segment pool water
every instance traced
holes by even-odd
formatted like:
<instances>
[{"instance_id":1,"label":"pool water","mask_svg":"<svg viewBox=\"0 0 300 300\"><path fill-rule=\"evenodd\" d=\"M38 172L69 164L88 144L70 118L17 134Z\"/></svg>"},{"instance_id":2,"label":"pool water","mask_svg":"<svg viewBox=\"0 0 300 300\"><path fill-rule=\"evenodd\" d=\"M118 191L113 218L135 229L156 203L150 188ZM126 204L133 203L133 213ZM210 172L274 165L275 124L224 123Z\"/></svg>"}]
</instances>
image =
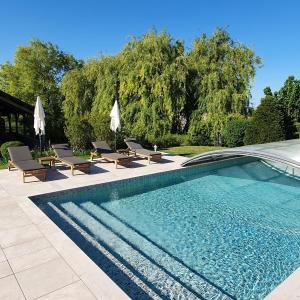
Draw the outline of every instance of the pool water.
<instances>
[{"instance_id":1,"label":"pool water","mask_svg":"<svg viewBox=\"0 0 300 300\"><path fill-rule=\"evenodd\" d=\"M300 180L296 177L292 177L259 160L246 158L220 162L203 166L196 166L160 174L57 193L32 197L33 201L59 226L133 299L262 299L295 270L300 264Z\"/></svg>"}]
</instances>

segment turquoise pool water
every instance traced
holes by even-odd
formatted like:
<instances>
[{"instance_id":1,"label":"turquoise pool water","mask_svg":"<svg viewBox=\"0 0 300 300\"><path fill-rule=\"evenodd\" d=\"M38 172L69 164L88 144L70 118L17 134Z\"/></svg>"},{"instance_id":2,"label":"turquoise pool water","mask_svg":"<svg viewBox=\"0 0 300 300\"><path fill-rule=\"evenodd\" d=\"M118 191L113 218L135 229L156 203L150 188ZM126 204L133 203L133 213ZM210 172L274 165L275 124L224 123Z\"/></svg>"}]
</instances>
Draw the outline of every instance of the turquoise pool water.
<instances>
[{"instance_id":1,"label":"turquoise pool water","mask_svg":"<svg viewBox=\"0 0 300 300\"><path fill-rule=\"evenodd\" d=\"M55 222L133 299L261 299L294 271L300 264L300 180L282 173L263 162L251 159L237 159L203 166L197 166L155 175L51 194L32 197L33 201Z\"/></svg>"}]
</instances>

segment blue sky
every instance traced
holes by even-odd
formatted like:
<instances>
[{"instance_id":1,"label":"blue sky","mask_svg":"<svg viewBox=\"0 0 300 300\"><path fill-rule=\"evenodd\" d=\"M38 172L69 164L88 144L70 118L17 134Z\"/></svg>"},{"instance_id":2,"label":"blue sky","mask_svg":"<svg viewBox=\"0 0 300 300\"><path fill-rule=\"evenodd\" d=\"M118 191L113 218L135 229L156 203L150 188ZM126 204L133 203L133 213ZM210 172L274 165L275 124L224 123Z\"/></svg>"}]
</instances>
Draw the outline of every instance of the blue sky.
<instances>
[{"instance_id":1,"label":"blue sky","mask_svg":"<svg viewBox=\"0 0 300 300\"><path fill-rule=\"evenodd\" d=\"M158 31L165 29L175 38L184 39L187 50L191 47L193 39L204 33L211 34L217 26L226 28L234 39L239 41L254 49L263 61L263 65L257 72L252 91L253 98L252 102L256 105L260 100L263 88L269 85L274 90L279 89L288 75L294 75L300 79L300 1L272 1L268 0L236 1L225 0L203 1L198 0L172 1L168 0L112 1L70 0L35 1L31 0L23 1L10 0L1 2L0 49L0 63L12 60L15 49L18 45L25 45L33 37L58 44L60 48L75 55L75 57L85 59L95 56L100 53L108 54L117 53L132 36L140 36L150 29L154 28Z\"/></svg>"}]
</instances>

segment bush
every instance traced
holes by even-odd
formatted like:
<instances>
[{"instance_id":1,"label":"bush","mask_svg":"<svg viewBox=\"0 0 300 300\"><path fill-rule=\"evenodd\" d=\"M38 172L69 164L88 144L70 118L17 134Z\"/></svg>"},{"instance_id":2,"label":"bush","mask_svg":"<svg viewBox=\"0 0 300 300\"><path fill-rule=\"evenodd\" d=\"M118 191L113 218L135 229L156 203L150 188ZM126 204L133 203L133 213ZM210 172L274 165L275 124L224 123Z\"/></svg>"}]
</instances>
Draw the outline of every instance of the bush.
<instances>
[{"instance_id":1,"label":"bush","mask_svg":"<svg viewBox=\"0 0 300 300\"><path fill-rule=\"evenodd\" d=\"M188 143L191 145L202 145L204 146L213 145L213 141L211 137L211 130L210 125L202 121L197 122L199 123L193 122L190 126L188 132Z\"/></svg>"},{"instance_id":2,"label":"bush","mask_svg":"<svg viewBox=\"0 0 300 300\"><path fill-rule=\"evenodd\" d=\"M243 119L239 118L241 119L233 119L227 122L224 127L223 135L224 141L226 146L231 147L243 146L244 145L244 141L245 131L249 121L247 119Z\"/></svg>"},{"instance_id":3,"label":"bush","mask_svg":"<svg viewBox=\"0 0 300 300\"><path fill-rule=\"evenodd\" d=\"M0 149L3 160L7 162L9 159L8 147L19 146L25 145L22 142L18 141L8 141L10 142L6 142L1 145Z\"/></svg>"},{"instance_id":4,"label":"bush","mask_svg":"<svg viewBox=\"0 0 300 300\"><path fill-rule=\"evenodd\" d=\"M257 108L254 113L252 118L247 127L245 132L244 143L247 144L256 144L272 142L283 140L285 139L285 131L284 116L282 111L272 96L266 95L262 100L261 104Z\"/></svg>"},{"instance_id":5,"label":"bush","mask_svg":"<svg viewBox=\"0 0 300 300\"><path fill-rule=\"evenodd\" d=\"M179 146L183 145L187 143L187 135L179 134L165 134L164 136L157 138L148 138L148 140L153 146L154 144L157 145L159 149L164 148Z\"/></svg>"},{"instance_id":6,"label":"bush","mask_svg":"<svg viewBox=\"0 0 300 300\"><path fill-rule=\"evenodd\" d=\"M74 150L84 150L88 148L91 148L91 141L94 140L94 136L93 129L91 125L87 119L82 117L74 117L66 121L65 133L70 143Z\"/></svg>"}]
</instances>

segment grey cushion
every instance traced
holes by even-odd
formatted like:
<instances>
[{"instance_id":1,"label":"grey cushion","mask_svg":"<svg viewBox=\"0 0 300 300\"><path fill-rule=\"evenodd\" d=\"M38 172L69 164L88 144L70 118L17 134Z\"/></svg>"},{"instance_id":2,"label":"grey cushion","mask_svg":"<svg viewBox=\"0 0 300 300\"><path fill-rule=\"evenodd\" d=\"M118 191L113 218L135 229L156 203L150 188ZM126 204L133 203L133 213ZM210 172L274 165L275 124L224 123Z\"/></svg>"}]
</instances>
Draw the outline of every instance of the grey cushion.
<instances>
[{"instance_id":1,"label":"grey cushion","mask_svg":"<svg viewBox=\"0 0 300 300\"><path fill-rule=\"evenodd\" d=\"M30 171L35 170L44 169L46 168L42 165L33 160L30 160L26 161L20 161L14 162L14 165L19 169L23 171Z\"/></svg>"},{"instance_id":2,"label":"grey cushion","mask_svg":"<svg viewBox=\"0 0 300 300\"><path fill-rule=\"evenodd\" d=\"M103 154L106 153L113 153L112 149L109 146L106 141L94 141L96 142L92 142L92 144L96 151Z\"/></svg>"},{"instance_id":3,"label":"grey cushion","mask_svg":"<svg viewBox=\"0 0 300 300\"><path fill-rule=\"evenodd\" d=\"M28 146L18 146L16 147L8 147L9 156L13 162L20 161L25 161L32 160L32 156Z\"/></svg>"},{"instance_id":4,"label":"grey cushion","mask_svg":"<svg viewBox=\"0 0 300 300\"><path fill-rule=\"evenodd\" d=\"M161 155L161 153L159 152L157 152L145 149L136 149L136 154L140 155L151 156L157 155Z\"/></svg>"},{"instance_id":5,"label":"grey cushion","mask_svg":"<svg viewBox=\"0 0 300 300\"><path fill-rule=\"evenodd\" d=\"M105 158L113 160L128 160L132 158L123 154L115 153L105 153L101 156L104 158Z\"/></svg>"},{"instance_id":6,"label":"grey cushion","mask_svg":"<svg viewBox=\"0 0 300 300\"><path fill-rule=\"evenodd\" d=\"M73 156L73 151L66 145L68 144L53 144L52 147L54 151L58 158L66 157L70 157Z\"/></svg>"},{"instance_id":7,"label":"grey cushion","mask_svg":"<svg viewBox=\"0 0 300 300\"><path fill-rule=\"evenodd\" d=\"M134 150L133 151L137 149L144 149L141 144L136 141L136 140L132 138L129 138L124 140L127 145L130 149L130 150Z\"/></svg>"},{"instance_id":8,"label":"grey cushion","mask_svg":"<svg viewBox=\"0 0 300 300\"><path fill-rule=\"evenodd\" d=\"M61 161L66 163L70 165L74 165L83 164L89 163L89 161L76 157L72 156L70 157L65 157L61 158Z\"/></svg>"}]
</instances>

